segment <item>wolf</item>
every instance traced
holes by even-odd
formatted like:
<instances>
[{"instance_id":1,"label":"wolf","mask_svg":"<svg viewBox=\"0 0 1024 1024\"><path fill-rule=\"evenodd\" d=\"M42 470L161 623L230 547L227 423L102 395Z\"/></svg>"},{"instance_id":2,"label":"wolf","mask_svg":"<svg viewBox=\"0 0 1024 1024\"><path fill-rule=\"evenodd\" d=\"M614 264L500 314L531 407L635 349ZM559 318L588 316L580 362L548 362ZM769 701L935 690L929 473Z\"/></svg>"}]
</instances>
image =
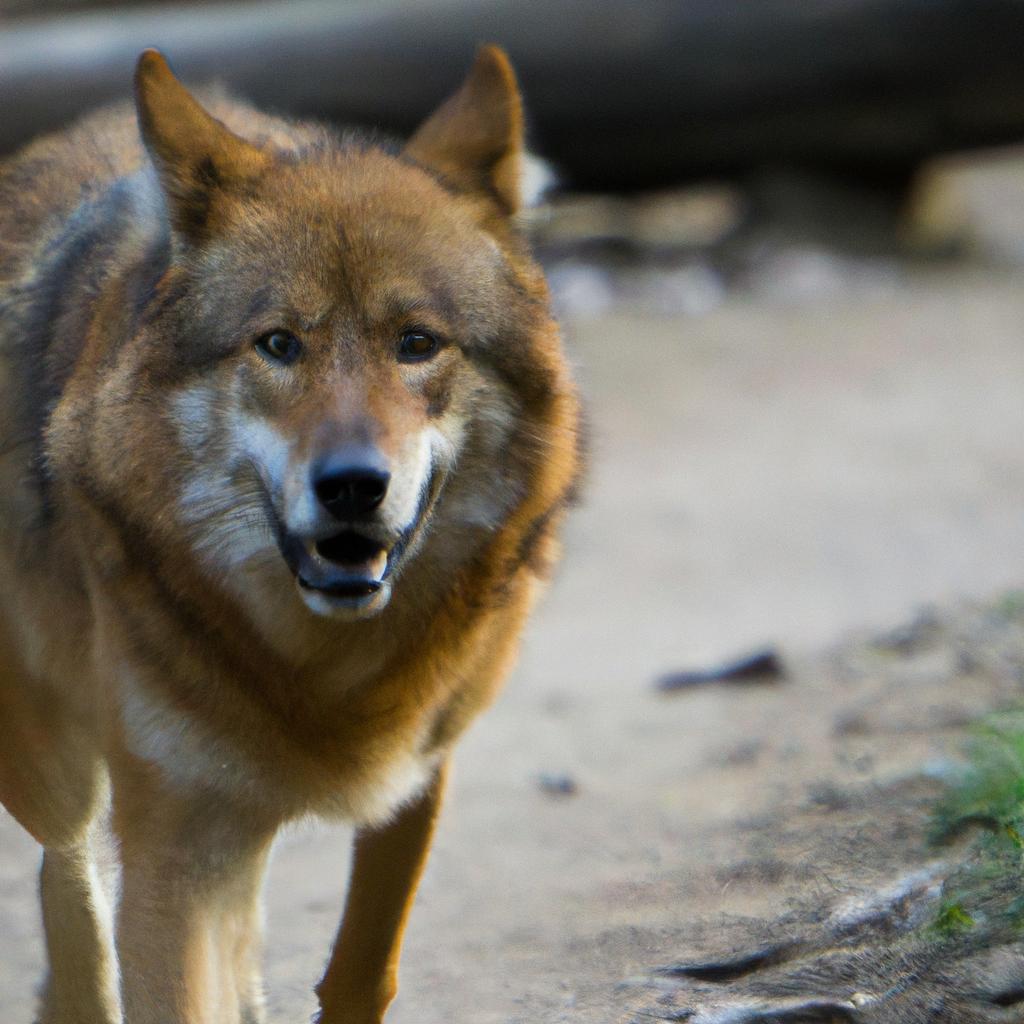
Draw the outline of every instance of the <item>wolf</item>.
<instances>
[{"instance_id":1,"label":"wolf","mask_svg":"<svg viewBox=\"0 0 1024 1024\"><path fill-rule=\"evenodd\" d=\"M314 815L354 824L354 850L344 917L317 992L321 1024L379 1024L395 992L400 939L431 839L453 743L492 698L510 667L526 617L557 555L557 531L580 475L580 403L541 272L523 239L524 119L515 77L503 51L483 47L463 84L405 143L267 116L218 92L191 94L154 49L140 55L133 99L32 144L0 170L0 801L43 848L40 889L48 963L39 1009L40 1024L255 1024L265 1019L260 976L260 882L273 838L283 824ZM95 854L113 836L119 884L107 886Z\"/></svg>"}]
</instances>

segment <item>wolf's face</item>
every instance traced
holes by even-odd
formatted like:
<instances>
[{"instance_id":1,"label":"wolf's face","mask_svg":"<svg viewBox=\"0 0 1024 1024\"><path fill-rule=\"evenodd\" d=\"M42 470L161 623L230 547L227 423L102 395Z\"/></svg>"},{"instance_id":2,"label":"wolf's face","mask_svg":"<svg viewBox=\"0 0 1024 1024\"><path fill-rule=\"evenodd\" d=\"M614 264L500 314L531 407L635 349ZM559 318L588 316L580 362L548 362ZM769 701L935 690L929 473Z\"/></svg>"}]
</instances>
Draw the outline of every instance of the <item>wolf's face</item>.
<instances>
[{"instance_id":1,"label":"wolf's face","mask_svg":"<svg viewBox=\"0 0 1024 1024\"><path fill-rule=\"evenodd\" d=\"M155 468L130 458L143 491L171 488L171 514L203 568L237 590L256 582L296 594L313 613L351 619L375 614L387 604L401 571L423 547L459 549L464 556L508 515L524 489L533 446L527 409L552 387L537 351L552 330L543 281L508 226L518 200L519 100L499 67L476 73L399 154L369 144L316 138L284 148L246 143L200 109L160 62L139 72L139 123L157 171L172 230L170 263L153 286L141 339L132 347L131 384L122 379L120 399L130 404L139 437L160 437L161 464Z\"/></svg>"},{"instance_id":2,"label":"wolf's face","mask_svg":"<svg viewBox=\"0 0 1024 1024\"><path fill-rule=\"evenodd\" d=\"M537 317L525 304L513 270L497 242L424 171L370 149L321 166L305 163L279 169L219 227L217 236L190 258L174 326L182 382L172 387L166 410L179 456L177 510L207 565L228 573L278 556L291 571L304 602L318 614L364 615L383 608L404 562L414 556L441 508L451 512L445 528L498 525L513 494L504 447L520 411L516 392L501 377L497 346L523 347L522 327ZM456 512L446 491L459 471L473 474L472 489Z\"/></svg>"}]
</instances>

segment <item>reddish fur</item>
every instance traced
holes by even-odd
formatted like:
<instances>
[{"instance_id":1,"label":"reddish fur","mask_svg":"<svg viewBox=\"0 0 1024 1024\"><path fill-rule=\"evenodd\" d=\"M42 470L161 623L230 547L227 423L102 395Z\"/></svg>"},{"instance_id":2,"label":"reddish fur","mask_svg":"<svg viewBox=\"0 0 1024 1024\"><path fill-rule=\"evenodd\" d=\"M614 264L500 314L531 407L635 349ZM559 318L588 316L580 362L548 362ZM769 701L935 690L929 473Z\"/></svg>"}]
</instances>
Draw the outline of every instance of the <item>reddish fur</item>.
<instances>
[{"instance_id":1,"label":"reddish fur","mask_svg":"<svg viewBox=\"0 0 1024 1024\"><path fill-rule=\"evenodd\" d=\"M203 113L154 54L142 57L136 84L141 126L167 198L170 235L145 183L147 161L127 108L113 109L31 147L0 170L0 390L6 444L0 463L4 503L0 591L9 624L0 637L0 799L50 849L78 849L103 801L103 779L108 771L127 878L120 927L136 970L159 972L167 952L148 948L151 923L132 901L159 879L162 913L182 931L181 991L168 981L175 1021L217 1024L235 1019L249 997L211 1009L220 950L194 901L202 890L248 893L271 837L281 822L309 812L338 813L377 827L387 774L407 757L436 768L473 716L489 702L507 671L535 591L555 553L554 533L578 471L578 406L541 275L514 229L522 119L512 71L500 50L484 50L466 86L418 132L403 155L362 143L345 146L316 126L287 124L218 97L205 104L232 132ZM442 493L425 543L404 569L389 605L374 618L345 623L313 616L300 603L282 562L256 566L243 581L257 613L201 559L171 506L193 475L214 473L227 428L243 415L271 425L300 455L326 438L366 432L390 458L401 459L406 441L436 421L467 439ZM367 937L366 958L381 974L364 991L335 963L330 999L349 1003L344 1020L378 1020L391 993L398 941L419 866L394 876L394 932ZM165 729L182 728L225 759L223 775L183 785L192 765L148 762L126 734L125 693L143 695ZM389 859L421 866L430 830L408 822L433 820L439 784L396 813L393 841L367 845L367 878L387 877ZM300 321L306 359L288 376L271 374L240 340L279 327L283 308ZM391 357L393 338L411 323L408 299L427 301L414 315L454 342L423 372L401 369ZM175 441L174 399L201 381L213 396L209 439L194 447ZM501 484L505 502L497 525L453 528L445 510ZM230 972L243 976L251 938L244 896L239 896ZM124 992L126 1024L156 1020L130 979ZM178 898L164 893L193 834ZM498 449L485 437L484 412L505 431Z\"/></svg>"}]
</instances>

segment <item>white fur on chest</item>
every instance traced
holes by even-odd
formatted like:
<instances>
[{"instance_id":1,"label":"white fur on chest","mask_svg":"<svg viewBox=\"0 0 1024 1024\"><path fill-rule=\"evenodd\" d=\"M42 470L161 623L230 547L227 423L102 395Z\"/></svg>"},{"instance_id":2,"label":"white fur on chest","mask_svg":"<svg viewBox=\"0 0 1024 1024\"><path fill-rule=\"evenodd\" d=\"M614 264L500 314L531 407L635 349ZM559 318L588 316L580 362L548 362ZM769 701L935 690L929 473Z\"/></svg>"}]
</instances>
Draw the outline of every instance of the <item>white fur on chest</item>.
<instances>
[{"instance_id":1,"label":"white fur on chest","mask_svg":"<svg viewBox=\"0 0 1024 1024\"><path fill-rule=\"evenodd\" d=\"M309 814L367 825L382 823L425 786L435 771L438 757L419 754L415 740L400 750L391 749L370 772L338 780L327 797L297 791L286 771L277 772L267 762L255 763L228 739L215 734L203 722L172 707L156 690L141 683L129 668L120 673L120 713L125 742L131 753L160 769L168 783L181 789L215 790L231 801L254 804L285 821Z\"/></svg>"}]
</instances>

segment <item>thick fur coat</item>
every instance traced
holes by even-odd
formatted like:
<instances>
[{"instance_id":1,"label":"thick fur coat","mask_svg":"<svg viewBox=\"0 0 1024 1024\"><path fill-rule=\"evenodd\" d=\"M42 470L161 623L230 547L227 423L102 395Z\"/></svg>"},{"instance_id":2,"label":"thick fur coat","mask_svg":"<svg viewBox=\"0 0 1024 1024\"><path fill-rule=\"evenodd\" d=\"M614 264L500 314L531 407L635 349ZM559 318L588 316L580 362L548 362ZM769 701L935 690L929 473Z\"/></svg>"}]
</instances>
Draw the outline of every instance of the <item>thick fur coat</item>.
<instances>
[{"instance_id":1,"label":"thick fur coat","mask_svg":"<svg viewBox=\"0 0 1024 1024\"><path fill-rule=\"evenodd\" d=\"M216 94L194 100L153 50L139 59L135 107L112 108L31 146L0 169L0 800L45 849L41 888L50 967L40 1009L42 1024L251 1024L262 1021L257 893L269 845L281 824L310 813L348 819L358 827L345 921L319 991L323 1024L378 1023L394 992L400 934L427 850L450 747L503 681L535 594L555 555L555 532L579 474L578 405L541 274L516 230L522 175L522 113L513 74L502 52L483 49L465 83L405 145L272 118ZM108 821L117 838L122 876L116 907L94 868L95 837Z\"/></svg>"}]
</instances>

